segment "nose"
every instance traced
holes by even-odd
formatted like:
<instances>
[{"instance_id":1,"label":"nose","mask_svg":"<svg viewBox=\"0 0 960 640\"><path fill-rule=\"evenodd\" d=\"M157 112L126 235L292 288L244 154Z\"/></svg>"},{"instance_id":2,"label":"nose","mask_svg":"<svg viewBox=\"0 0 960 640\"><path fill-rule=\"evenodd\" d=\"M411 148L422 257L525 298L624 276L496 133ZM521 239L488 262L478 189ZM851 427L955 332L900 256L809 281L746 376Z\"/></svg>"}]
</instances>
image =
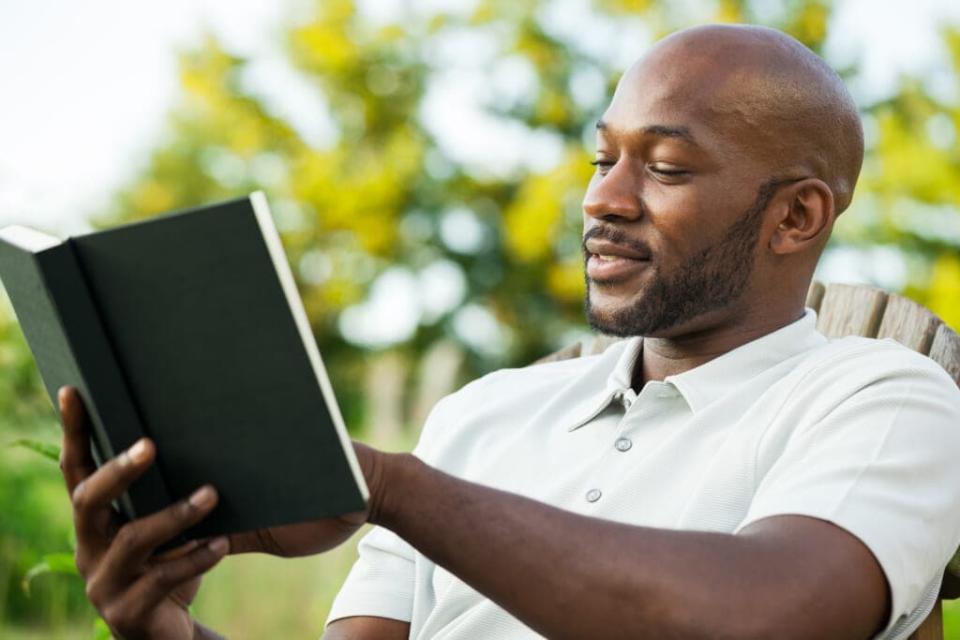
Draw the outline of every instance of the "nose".
<instances>
[{"instance_id":1,"label":"nose","mask_svg":"<svg viewBox=\"0 0 960 640\"><path fill-rule=\"evenodd\" d=\"M639 218L643 211L639 181L633 176L628 163L622 160L611 166L605 176L597 172L591 180L586 191L583 203L584 215L598 219L609 220L632 221Z\"/></svg>"}]
</instances>

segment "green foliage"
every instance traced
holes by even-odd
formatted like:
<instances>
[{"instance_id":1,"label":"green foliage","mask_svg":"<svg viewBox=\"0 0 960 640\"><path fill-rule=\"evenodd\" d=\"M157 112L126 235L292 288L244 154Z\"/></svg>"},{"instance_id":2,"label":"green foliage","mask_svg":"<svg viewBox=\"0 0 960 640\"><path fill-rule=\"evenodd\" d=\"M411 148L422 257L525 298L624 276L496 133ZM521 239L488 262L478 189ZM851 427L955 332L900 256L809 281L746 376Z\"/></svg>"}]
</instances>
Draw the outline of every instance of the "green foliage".
<instances>
[{"instance_id":1,"label":"green foliage","mask_svg":"<svg viewBox=\"0 0 960 640\"><path fill-rule=\"evenodd\" d=\"M26 438L21 438L10 443L9 447L20 447L34 452L42 456L55 462L59 462L60 448L55 445L37 440Z\"/></svg>"},{"instance_id":2,"label":"green foliage","mask_svg":"<svg viewBox=\"0 0 960 640\"><path fill-rule=\"evenodd\" d=\"M179 56L181 96L170 114L167 127L134 176L94 222L105 226L262 189L268 194L311 321L349 425L355 429L366 423L370 372L384 347L346 339L342 332L344 314L366 301L379 277L398 269L418 277L439 265L458 274L465 286L461 300L437 313L424 313L413 334L389 347L415 368L436 345L452 341L466 355L459 382L503 365L522 365L568 342L583 326L581 307L580 199L589 175L589 130L623 69L614 52L607 55L545 18L552 1L480 0L469 14L447 11L413 14L395 24L373 19L350 0L319 0L284 31L282 41L290 66L324 107L316 117L330 122L329 140L310 139L249 81L253 62L230 52L211 34ZM896 246L908 266L905 291L960 328L960 99L960 29L943 29L952 61L951 91L933 92L922 79L904 78L895 96L862 106L869 136L866 161L854 205L839 221L833 246ZM77 579L39 575L67 569L65 555L49 553L70 547L69 511L57 468L31 454L57 458L55 418L29 352L7 306L0 311L0 440L17 445L0 450L0 619L56 625L77 617L94 620ZM431 88L449 70L443 47L463 37L482 37L492 51L491 69L504 60L529 72L530 80L508 95L499 94L485 69L478 71L491 90L481 98L488 113L499 121L555 143L556 158L495 172L477 167L437 140L423 110ZM832 2L796 0L776 4L744 0L719 0L694 5L643 0L592 0L596 19L608 25L637 23L656 36L703 21L757 22L764 19L819 51L829 33ZM463 310L488 314L504 336L500 349L488 349L463 318ZM316 634L324 614L305 599L315 593L308 589L296 609L313 614L289 622L289 636ZM338 561L319 589L326 604L350 563ZM410 420L414 389L431 375L428 370L403 380L405 416ZM199 605L214 623L233 614L202 593ZM471 244L456 243L457 216L472 225L479 239ZM596 80L593 98L572 90L583 78ZM33 586L29 599L19 586L28 574ZM297 574L304 585L313 585L311 576ZM102 623L95 633L109 635Z\"/></svg>"},{"instance_id":3,"label":"green foliage","mask_svg":"<svg viewBox=\"0 0 960 640\"><path fill-rule=\"evenodd\" d=\"M39 421L27 428L34 434L47 434L49 439L32 438L41 454L29 447L0 447L0 503L3 513L0 523L0 620L36 624L40 622L57 627L80 617L92 618L92 614L84 599L82 581L53 574L75 573L72 552L58 553L72 548L72 531L68 501L57 466L47 456L57 448L50 441L58 427L48 421Z\"/></svg>"},{"instance_id":4,"label":"green foliage","mask_svg":"<svg viewBox=\"0 0 960 640\"><path fill-rule=\"evenodd\" d=\"M591 172L583 139L622 69L544 19L546 3L482 0L469 15L438 11L391 23L372 20L350 0L315 3L313 12L291 26L284 39L291 67L322 97L334 136L327 144L310 144L243 81L251 61L227 53L212 35L180 57L183 98L171 114L169 134L157 146L139 176L119 194L112 212L101 223L135 219L169 209L265 187L274 205L310 318L352 422L364 420L363 398L351 390L361 388L366 369L352 365L370 352L370 345L348 342L339 330L342 313L364 301L380 275L399 266L415 275L438 263L455 265L467 288L460 305L437 316L425 315L412 336L394 347L414 362L437 340L453 338L468 352L466 379L498 366L524 363L567 342L582 327L581 304L583 288L579 251L580 199ZM857 201L867 203L846 213L837 242L856 245L874 241L900 245L920 256L905 289L954 322L957 303L943 299L957 288L956 244L903 223L902 203L957 203L956 152L913 134L939 112L956 119L956 105L945 107L923 92L920 83L906 83L899 95L879 105L864 105L866 114L879 124ZM529 69L534 79L518 96L502 97L495 90L483 101L491 116L557 142L560 153L542 169L523 169L492 175L449 155L441 141L435 140L421 110L429 90L446 69L435 53L444 42L468 30L490 42L494 60L510 60ZM703 19L661 3L595 1L595 15L611 24L623 17L643 18L655 33L665 33ZM772 22L819 51L828 33L831 2L807 0L784 3ZM480 308L496 320L505 338L502 350L484 350L457 329L458 312L465 307ZM453 209L464 211L484 230L484 240L468 250L450 246L442 230ZM755 22L771 12L757 13L755 3L740 0L715 3L714 19ZM601 79L599 100L578 100L571 88L576 79L591 75Z\"/></svg>"},{"instance_id":5,"label":"green foliage","mask_svg":"<svg viewBox=\"0 0 960 640\"><path fill-rule=\"evenodd\" d=\"M25 573L21 585L23 590L29 597L30 593L30 586L34 579L41 575L50 574L56 574L74 576L79 576L76 566L73 553L63 552L58 553L46 554Z\"/></svg>"},{"instance_id":6,"label":"green foliage","mask_svg":"<svg viewBox=\"0 0 960 640\"><path fill-rule=\"evenodd\" d=\"M113 636L109 628L103 619L98 617L94 622L91 640L112 640Z\"/></svg>"}]
</instances>

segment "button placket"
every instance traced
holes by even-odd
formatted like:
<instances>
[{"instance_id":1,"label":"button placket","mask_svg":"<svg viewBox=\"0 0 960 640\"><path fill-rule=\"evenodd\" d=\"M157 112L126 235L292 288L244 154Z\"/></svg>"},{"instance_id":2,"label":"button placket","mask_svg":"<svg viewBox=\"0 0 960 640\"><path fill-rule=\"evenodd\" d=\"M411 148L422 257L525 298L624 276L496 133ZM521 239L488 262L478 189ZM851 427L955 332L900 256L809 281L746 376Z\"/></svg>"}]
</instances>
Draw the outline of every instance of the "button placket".
<instances>
[{"instance_id":1,"label":"button placket","mask_svg":"<svg viewBox=\"0 0 960 640\"><path fill-rule=\"evenodd\" d=\"M594 505L599 509L603 496L603 487L618 476L616 469L619 465L613 463L615 459L609 456L617 456L633 447L632 439L624 435L625 418L631 411L636 412L635 404L638 399L637 395L631 388L614 392L611 397L611 402L622 408L623 412L618 421L614 446L606 449L607 453L601 459L600 466L592 476L592 480L584 487L583 500L590 505Z\"/></svg>"}]
</instances>

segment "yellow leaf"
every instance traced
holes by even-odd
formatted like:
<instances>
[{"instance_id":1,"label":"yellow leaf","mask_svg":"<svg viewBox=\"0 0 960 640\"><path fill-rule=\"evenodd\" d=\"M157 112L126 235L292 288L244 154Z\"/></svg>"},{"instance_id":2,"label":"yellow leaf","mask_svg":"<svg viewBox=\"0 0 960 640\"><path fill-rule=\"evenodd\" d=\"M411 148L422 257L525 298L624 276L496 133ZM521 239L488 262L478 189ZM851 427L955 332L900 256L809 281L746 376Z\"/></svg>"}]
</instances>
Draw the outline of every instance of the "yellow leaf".
<instances>
[{"instance_id":1,"label":"yellow leaf","mask_svg":"<svg viewBox=\"0 0 960 640\"><path fill-rule=\"evenodd\" d=\"M929 308L948 324L956 329L960 329L960 256L950 253L944 253L935 262L927 295Z\"/></svg>"}]
</instances>

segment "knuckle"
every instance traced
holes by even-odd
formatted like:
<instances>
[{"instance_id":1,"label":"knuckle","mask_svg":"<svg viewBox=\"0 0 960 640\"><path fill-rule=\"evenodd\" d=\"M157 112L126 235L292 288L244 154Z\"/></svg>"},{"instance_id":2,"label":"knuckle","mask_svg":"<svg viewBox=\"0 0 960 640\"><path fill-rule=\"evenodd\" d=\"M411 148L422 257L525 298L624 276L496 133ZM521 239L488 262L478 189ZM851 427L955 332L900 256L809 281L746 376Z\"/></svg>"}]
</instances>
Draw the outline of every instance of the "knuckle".
<instances>
[{"instance_id":1,"label":"knuckle","mask_svg":"<svg viewBox=\"0 0 960 640\"><path fill-rule=\"evenodd\" d=\"M86 581L85 588L85 595L87 599L95 608L100 609L100 596L101 592L99 579L94 577Z\"/></svg>"},{"instance_id":2,"label":"knuckle","mask_svg":"<svg viewBox=\"0 0 960 640\"><path fill-rule=\"evenodd\" d=\"M162 589L166 589L174 582L172 572L167 564L159 564L150 570L150 579L157 588Z\"/></svg>"},{"instance_id":3,"label":"knuckle","mask_svg":"<svg viewBox=\"0 0 960 640\"><path fill-rule=\"evenodd\" d=\"M107 606L100 612L104 620L110 628L122 634L127 630L129 626L125 611L121 607L115 606Z\"/></svg>"},{"instance_id":4,"label":"knuckle","mask_svg":"<svg viewBox=\"0 0 960 640\"><path fill-rule=\"evenodd\" d=\"M143 535L140 526L133 523L129 523L120 528L114 540L114 544L118 545L123 550L129 552L137 549L141 544L143 540Z\"/></svg>"},{"instance_id":5,"label":"knuckle","mask_svg":"<svg viewBox=\"0 0 960 640\"><path fill-rule=\"evenodd\" d=\"M74 489L71 495L71 501L75 510L80 511L87 507L88 501L87 481L85 480L79 483Z\"/></svg>"},{"instance_id":6,"label":"knuckle","mask_svg":"<svg viewBox=\"0 0 960 640\"><path fill-rule=\"evenodd\" d=\"M189 555L185 559L185 563L191 575L201 574L207 566L210 565L216 555L205 545L199 551Z\"/></svg>"}]
</instances>

